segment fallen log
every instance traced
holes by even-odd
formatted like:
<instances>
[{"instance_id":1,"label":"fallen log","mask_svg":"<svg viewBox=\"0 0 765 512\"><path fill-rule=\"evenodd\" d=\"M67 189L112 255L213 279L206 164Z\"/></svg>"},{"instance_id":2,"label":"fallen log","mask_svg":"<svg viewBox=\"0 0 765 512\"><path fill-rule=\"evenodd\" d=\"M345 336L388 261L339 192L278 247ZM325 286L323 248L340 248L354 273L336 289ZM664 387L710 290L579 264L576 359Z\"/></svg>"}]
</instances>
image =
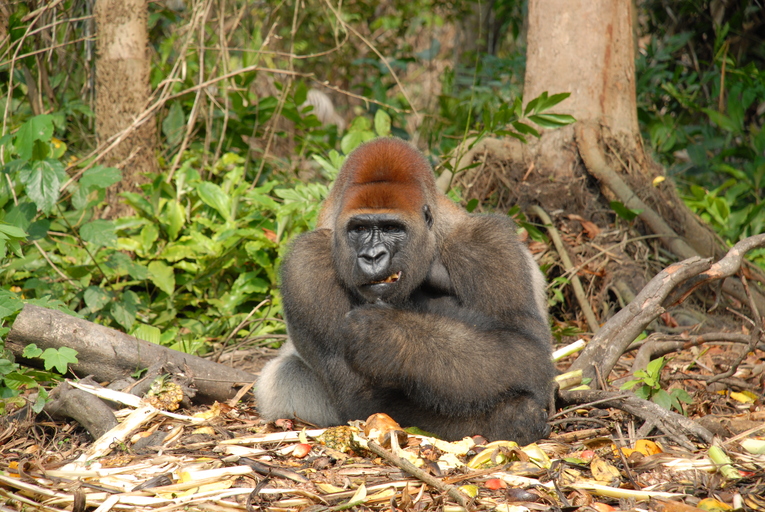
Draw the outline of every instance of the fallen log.
<instances>
[{"instance_id":1,"label":"fallen log","mask_svg":"<svg viewBox=\"0 0 765 512\"><path fill-rule=\"evenodd\" d=\"M40 367L42 361L38 359L26 359L22 357L23 349L32 342L42 349L68 347L77 351L78 364L70 365L70 369L78 376L92 375L97 381L111 381L129 376L139 370L145 369L158 363L173 363L181 368L187 368L198 391L197 397L203 402L224 401L236 396L237 387L255 382L255 375L188 354L147 342L126 334L61 312L27 304L17 317L5 341L5 346L23 365Z\"/></svg>"}]
</instances>

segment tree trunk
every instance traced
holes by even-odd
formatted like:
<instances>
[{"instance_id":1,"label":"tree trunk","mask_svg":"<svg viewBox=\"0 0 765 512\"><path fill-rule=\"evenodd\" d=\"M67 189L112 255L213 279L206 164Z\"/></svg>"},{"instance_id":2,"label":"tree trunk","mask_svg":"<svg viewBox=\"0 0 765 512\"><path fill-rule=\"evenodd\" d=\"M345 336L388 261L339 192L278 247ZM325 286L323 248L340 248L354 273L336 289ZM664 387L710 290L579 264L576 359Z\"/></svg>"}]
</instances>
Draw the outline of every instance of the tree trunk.
<instances>
[{"instance_id":1,"label":"tree trunk","mask_svg":"<svg viewBox=\"0 0 765 512\"><path fill-rule=\"evenodd\" d=\"M96 70L96 127L98 142L102 144L132 125L148 105L150 90L149 78L150 64L148 49L147 18L148 0L97 0L94 11L98 34ZM139 185L150 180L147 176L158 172L155 151L157 134L154 120L151 116L146 122L132 130L106 157L105 164L121 168L123 175L121 182L107 190L107 208L103 215L111 219L131 213L130 207L120 201L119 193L125 191L140 192Z\"/></svg>"},{"instance_id":2,"label":"tree trunk","mask_svg":"<svg viewBox=\"0 0 765 512\"><path fill-rule=\"evenodd\" d=\"M631 0L530 0L528 13L527 64L524 86L524 98L528 101L546 91L550 93L570 92L571 96L556 110L572 115L580 122L594 122L608 127L613 136L623 140L633 150L640 145L636 105L634 51L632 26L633 10ZM574 126L545 133L538 148L539 162L557 174L572 172L578 160L574 151L560 151L561 146L571 148L574 137Z\"/></svg>"},{"instance_id":3,"label":"tree trunk","mask_svg":"<svg viewBox=\"0 0 765 512\"><path fill-rule=\"evenodd\" d=\"M632 0L530 0L527 64L523 96L529 101L546 91L550 93L570 92L571 96L558 107L557 112L571 114L579 122L563 129L546 132L531 149L537 167L559 179L574 176L581 157L590 173L601 161L609 169L606 178L617 178L623 182L623 195L603 181L604 175L597 176L606 197L626 204L632 197L642 202L638 207L664 221L661 232L657 231L656 222L641 217L677 257L686 258L695 254L720 257L725 253L715 234L698 220L683 203L670 180L654 181L663 178L663 170L644 151L638 124L635 81L634 5ZM586 128L590 136L581 132Z\"/></svg>"}]
</instances>

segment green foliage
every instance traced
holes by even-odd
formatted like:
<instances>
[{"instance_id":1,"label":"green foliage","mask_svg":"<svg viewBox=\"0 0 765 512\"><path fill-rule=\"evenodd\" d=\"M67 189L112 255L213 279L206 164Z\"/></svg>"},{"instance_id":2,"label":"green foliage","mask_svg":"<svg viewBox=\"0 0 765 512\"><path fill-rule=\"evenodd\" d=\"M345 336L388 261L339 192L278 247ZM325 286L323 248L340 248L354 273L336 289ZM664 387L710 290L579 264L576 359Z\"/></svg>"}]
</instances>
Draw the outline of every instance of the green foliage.
<instances>
[{"instance_id":1,"label":"green foliage","mask_svg":"<svg viewBox=\"0 0 765 512\"><path fill-rule=\"evenodd\" d=\"M639 370L634 373L635 379L627 382L622 385L621 389L626 390L635 388L634 392L638 397L655 402L662 407L669 410L674 409L681 413L685 413L682 404L683 403L689 404L693 402L689 394L684 390L679 388L673 389L668 392L661 388L660 378L662 370L666 363L663 357L653 360L648 364L645 370Z\"/></svg>"},{"instance_id":2,"label":"green foliage","mask_svg":"<svg viewBox=\"0 0 765 512\"><path fill-rule=\"evenodd\" d=\"M760 107L765 101L765 59L762 53L762 36L745 21L763 15L762 5L748 1L732 4L720 12L726 17L712 20L702 4L688 0L677 1L671 16L661 0L646 3L648 43L637 60L639 120L646 137L660 160L679 184L686 203L731 244L765 230L765 218L762 214L765 170L765 132ZM750 253L761 265L765 265L765 252ZM676 24L678 19L684 19L682 28Z\"/></svg>"}]
</instances>

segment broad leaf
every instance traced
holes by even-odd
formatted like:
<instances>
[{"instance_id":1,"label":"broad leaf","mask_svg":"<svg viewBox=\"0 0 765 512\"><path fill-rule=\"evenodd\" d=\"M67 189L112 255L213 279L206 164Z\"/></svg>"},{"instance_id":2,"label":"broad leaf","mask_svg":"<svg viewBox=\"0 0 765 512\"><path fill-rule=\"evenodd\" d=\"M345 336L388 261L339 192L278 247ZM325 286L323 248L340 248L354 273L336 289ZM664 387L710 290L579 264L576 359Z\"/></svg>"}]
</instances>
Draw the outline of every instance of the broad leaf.
<instances>
[{"instance_id":1,"label":"broad leaf","mask_svg":"<svg viewBox=\"0 0 765 512\"><path fill-rule=\"evenodd\" d=\"M112 296L107 292L101 288L96 286L90 286L84 291L83 298L87 306L91 312L96 312L102 309L112 300Z\"/></svg>"},{"instance_id":2,"label":"broad leaf","mask_svg":"<svg viewBox=\"0 0 765 512\"><path fill-rule=\"evenodd\" d=\"M78 362L77 355L77 351L68 347L62 347L58 349L48 348L40 356L44 361L44 368L49 371L54 368L62 375L66 373L69 364L75 364Z\"/></svg>"},{"instance_id":3,"label":"broad leaf","mask_svg":"<svg viewBox=\"0 0 765 512\"><path fill-rule=\"evenodd\" d=\"M53 132L53 117L50 115L38 115L28 120L21 126L16 134L15 147L16 151L22 160L29 160L33 154L35 141L40 140L47 142L51 139Z\"/></svg>"},{"instance_id":4,"label":"broad leaf","mask_svg":"<svg viewBox=\"0 0 765 512\"><path fill-rule=\"evenodd\" d=\"M114 167L94 166L93 168L86 170L80 178L79 183L81 187L105 189L110 186L119 182L122 178L122 174L120 170Z\"/></svg>"},{"instance_id":5,"label":"broad leaf","mask_svg":"<svg viewBox=\"0 0 765 512\"><path fill-rule=\"evenodd\" d=\"M385 137L390 135L391 129L391 119L389 115L382 109L378 109L375 114L374 123L375 131L378 136Z\"/></svg>"},{"instance_id":6,"label":"broad leaf","mask_svg":"<svg viewBox=\"0 0 765 512\"><path fill-rule=\"evenodd\" d=\"M226 220L231 220L231 204L229 196L218 186L209 182L201 182L197 187L197 192L204 203L213 208Z\"/></svg>"},{"instance_id":7,"label":"broad leaf","mask_svg":"<svg viewBox=\"0 0 765 512\"><path fill-rule=\"evenodd\" d=\"M85 242L95 245L97 247L116 247L117 239L113 222L106 220L96 220L83 225L80 230L80 235Z\"/></svg>"},{"instance_id":8,"label":"broad leaf","mask_svg":"<svg viewBox=\"0 0 765 512\"><path fill-rule=\"evenodd\" d=\"M169 295L172 295L175 289L175 277L173 269L163 262L159 261L153 261L148 264L149 278L155 286Z\"/></svg>"},{"instance_id":9,"label":"broad leaf","mask_svg":"<svg viewBox=\"0 0 765 512\"><path fill-rule=\"evenodd\" d=\"M34 202L38 209L46 214L50 214L59 198L60 173L63 173L63 166L58 160L44 160L33 162L30 166L24 169L20 172L19 177L25 187L28 197Z\"/></svg>"}]
</instances>

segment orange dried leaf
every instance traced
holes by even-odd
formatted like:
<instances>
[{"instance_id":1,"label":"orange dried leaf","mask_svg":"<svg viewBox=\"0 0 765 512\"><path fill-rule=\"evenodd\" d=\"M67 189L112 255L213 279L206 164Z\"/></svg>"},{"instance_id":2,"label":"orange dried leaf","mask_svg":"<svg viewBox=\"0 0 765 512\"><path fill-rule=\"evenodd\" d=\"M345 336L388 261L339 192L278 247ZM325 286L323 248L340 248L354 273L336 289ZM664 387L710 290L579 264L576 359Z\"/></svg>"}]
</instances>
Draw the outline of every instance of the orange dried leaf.
<instances>
[{"instance_id":1,"label":"orange dried leaf","mask_svg":"<svg viewBox=\"0 0 765 512\"><path fill-rule=\"evenodd\" d=\"M496 478L494 478L486 481L484 485L487 488L493 490L497 490L506 488L508 486L504 480Z\"/></svg>"},{"instance_id":2,"label":"orange dried leaf","mask_svg":"<svg viewBox=\"0 0 765 512\"><path fill-rule=\"evenodd\" d=\"M663 451L659 445L652 441L643 439L641 439L635 442L635 450L641 453L646 456L649 456L661 453L663 453Z\"/></svg>"},{"instance_id":3,"label":"orange dried leaf","mask_svg":"<svg viewBox=\"0 0 765 512\"><path fill-rule=\"evenodd\" d=\"M266 238L272 242L276 243L277 241L277 234L273 231L267 228L263 228L263 231Z\"/></svg>"},{"instance_id":4,"label":"orange dried leaf","mask_svg":"<svg viewBox=\"0 0 765 512\"><path fill-rule=\"evenodd\" d=\"M617 510L616 508L610 505L603 503L597 502L595 502L589 505L589 506L599 512L612 512Z\"/></svg>"}]
</instances>

